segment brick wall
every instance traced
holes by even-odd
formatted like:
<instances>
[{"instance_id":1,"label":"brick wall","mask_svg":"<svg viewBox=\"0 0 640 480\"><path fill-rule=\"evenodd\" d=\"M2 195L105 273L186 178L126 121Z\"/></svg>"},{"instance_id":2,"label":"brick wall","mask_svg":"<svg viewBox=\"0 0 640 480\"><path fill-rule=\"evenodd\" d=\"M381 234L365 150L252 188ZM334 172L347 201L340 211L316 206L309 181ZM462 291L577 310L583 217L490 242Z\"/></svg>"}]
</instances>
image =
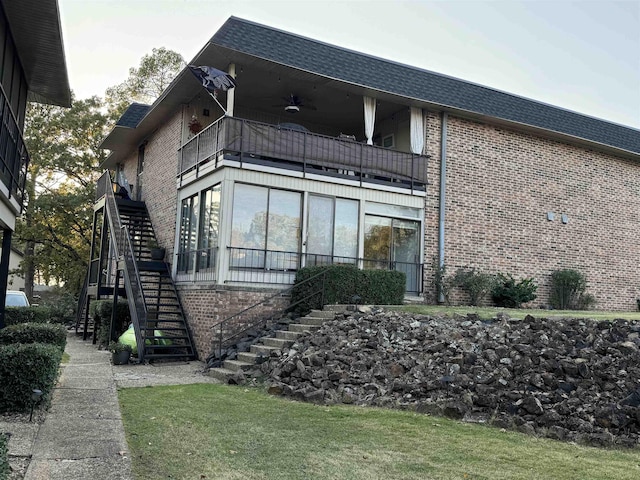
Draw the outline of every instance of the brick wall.
<instances>
[{"instance_id":1,"label":"brick wall","mask_svg":"<svg viewBox=\"0 0 640 480\"><path fill-rule=\"evenodd\" d=\"M634 161L529 134L449 116L447 144L446 239L446 264L450 274L460 267L475 267L488 272L506 272L518 277L534 276L539 284L538 297L532 306L549 305L549 275L554 269L575 268L587 276L589 292L596 296L599 309L634 309L640 293L640 247L637 242L640 214L640 163ZM429 186L425 209L425 261L428 265L437 254L440 156L440 115L431 114L428 122ZM425 277L426 292L433 299L433 270L427 267ZM564 225L560 219L561 214L568 214L569 222ZM555 221L547 221L547 212L554 212Z\"/></svg>"},{"instance_id":2,"label":"brick wall","mask_svg":"<svg viewBox=\"0 0 640 480\"><path fill-rule=\"evenodd\" d=\"M214 326L223 320L273 295L276 292L256 289L245 289L232 287L205 285L179 285L178 289L189 324L200 360L204 361L211 352L214 339ZM259 309L261 314L268 314L273 311L282 311L289 303L289 298L281 298L277 297ZM237 321L243 321L242 317Z\"/></svg>"}]
</instances>

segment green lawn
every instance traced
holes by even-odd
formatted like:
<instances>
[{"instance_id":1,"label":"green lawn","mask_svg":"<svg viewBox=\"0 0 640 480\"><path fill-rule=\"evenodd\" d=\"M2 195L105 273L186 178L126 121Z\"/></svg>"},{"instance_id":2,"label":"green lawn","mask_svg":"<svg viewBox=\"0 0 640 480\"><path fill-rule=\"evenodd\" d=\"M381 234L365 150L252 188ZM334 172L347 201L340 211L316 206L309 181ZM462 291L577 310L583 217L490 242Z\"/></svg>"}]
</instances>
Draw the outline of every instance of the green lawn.
<instances>
[{"instance_id":1,"label":"green lawn","mask_svg":"<svg viewBox=\"0 0 640 480\"><path fill-rule=\"evenodd\" d=\"M118 392L135 475L137 479L332 479L439 479L534 479L619 480L640 478L640 450L605 450L567 444L484 426L468 424L409 412L348 406L318 406L269 396L256 389L207 384L123 389Z\"/></svg>"},{"instance_id":2,"label":"green lawn","mask_svg":"<svg viewBox=\"0 0 640 480\"><path fill-rule=\"evenodd\" d=\"M471 313L477 313L481 318L486 319L495 317L497 313L501 312L506 314L513 318L523 318L527 315L531 315L535 317L554 318L590 318L598 320L610 320L621 318L632 320L640 320L640 312L617 311L579 310L552 310L530 309L512 309L492 307L452 306L426 305L406 305L392 308L409 312L430 315L451 315L456 314L465 315Z\"/></svg>"}]
</instances>

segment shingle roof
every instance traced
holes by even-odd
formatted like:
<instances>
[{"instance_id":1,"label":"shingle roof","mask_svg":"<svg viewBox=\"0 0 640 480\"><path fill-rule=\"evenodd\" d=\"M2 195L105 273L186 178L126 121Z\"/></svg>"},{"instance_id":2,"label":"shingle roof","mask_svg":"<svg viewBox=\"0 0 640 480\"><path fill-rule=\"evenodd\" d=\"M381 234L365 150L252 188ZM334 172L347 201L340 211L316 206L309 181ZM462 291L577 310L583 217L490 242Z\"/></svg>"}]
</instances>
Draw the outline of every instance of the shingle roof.
<instances>
[{"instance_id":1,"label":"shingle roof","mask_svg":"<svg viewBox=\"0 0 640 480\"><path fill-rule=\"evenodd\" d=\"M127 109L118 120L116 123L116 126L120 126L132 128L135 128L144 117L152 106L138 103L132 103Z\"/></svg>"},{"instance_id":2,"label":"shingle roof","mask_svg":"<svg viewBox=\"0 0 640 480\"><path fill-rule=\"evenodd\" d=\"M285 65L339 80L402 96L457 109L532 126L596 142L640 154L640 131L574 112L444 75L359 53L237 18L231 16L211 39L212 43Z\"/></svg>"}]
</instances>

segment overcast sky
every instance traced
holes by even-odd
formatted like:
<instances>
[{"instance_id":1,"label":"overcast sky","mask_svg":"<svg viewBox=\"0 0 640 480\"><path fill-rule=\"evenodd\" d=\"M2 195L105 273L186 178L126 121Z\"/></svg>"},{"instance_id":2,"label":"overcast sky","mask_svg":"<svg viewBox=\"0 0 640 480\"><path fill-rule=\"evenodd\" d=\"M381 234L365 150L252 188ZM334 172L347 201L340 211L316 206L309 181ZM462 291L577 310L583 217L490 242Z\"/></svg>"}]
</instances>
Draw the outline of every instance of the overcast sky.
<instances>
[{"instance_id":1,"label":"overcast sky","mask_svg":"<svg viewBox=\"0 0 640 480\"><path fill-rule=\"evenodd\" d=\"M104 94L105 88L124 81L130 68L138 65L141 57L156 47L163 46L181 53L187 61L191 60L227 18L232 15L340 46L445 74L640 129L640 0L607 1L603 0L494 0L406 0L322 0L269 1L265 0L59 0L70 83L78 98Z\"/></svg>"}]
</instances>

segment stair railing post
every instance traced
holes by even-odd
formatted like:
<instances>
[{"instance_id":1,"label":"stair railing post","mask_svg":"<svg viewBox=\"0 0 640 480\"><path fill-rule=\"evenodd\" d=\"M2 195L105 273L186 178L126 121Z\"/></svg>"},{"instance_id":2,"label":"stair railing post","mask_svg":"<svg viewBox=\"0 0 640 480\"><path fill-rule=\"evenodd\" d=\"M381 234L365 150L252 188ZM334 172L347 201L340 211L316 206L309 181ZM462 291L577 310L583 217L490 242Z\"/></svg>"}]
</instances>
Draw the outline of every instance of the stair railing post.
<instances>
[{"instance_id":1,"label":"stair railing post","mask_svg":"<svg viewBox=\"0 0 640 480\"><path fill-rule=\"evenodd\" d=\"M120 277L120 270L116 268L116 273L114 283L112 308L109 335L109 341L116 341L116 320L117 312L118 296L118 292Z\"/></svg>"}]
</instances>

